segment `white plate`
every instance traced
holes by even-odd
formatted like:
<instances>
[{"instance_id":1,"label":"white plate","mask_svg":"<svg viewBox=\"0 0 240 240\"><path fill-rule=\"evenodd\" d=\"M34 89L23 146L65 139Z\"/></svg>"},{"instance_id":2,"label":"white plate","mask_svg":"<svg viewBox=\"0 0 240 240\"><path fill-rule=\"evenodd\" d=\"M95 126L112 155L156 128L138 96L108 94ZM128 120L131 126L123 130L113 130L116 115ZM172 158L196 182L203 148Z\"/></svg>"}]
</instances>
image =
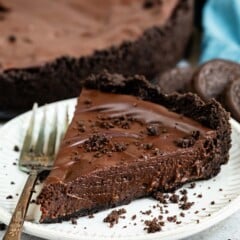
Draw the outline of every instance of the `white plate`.
<instances>
[{"instance_id":1,"label":"white plate","mask_svg":"<svg viewBox=\"0 0 240 240\"><path fill-rule=\"evenodd\" d=\"M128 205L124 206L127 211L125 219L120 219L119 223L112 228L102 221L105 216L113 210L111 209L97 213L94 218L82 217L78 219L78 225L73 225L70 221L59 224L41 224L31 221L26 221L24 225L24 232L47 239L91 239L104 240L108 239L141 240L153 239L170 240L186 237L201 231L215 224L231 215L240 208L240 139L240 125L235 121L231 119L232 131L232 145L229 163L223 166L220 174L211 180L197 182L195 189L188 189L188 196L190 200L195 202L194 206L185 212L185 218L178 217L182 224L169 223L167 221L161 232L150 234L146 233L143 229L144 225L141 219L151 219L151 216L143 215L139 212L151 209L154 216L159 216L159 210L150 208L157 201L147 198L134 201ZM3 126L0 130L0 222L8 223L12 212L18 200L16 193L20 193L27 178L26 174L18 170L18 167L14 163L19 157L19 152L13 151L14 145L21 146L26 128L31 115L29 112L12 120ZM64 106L68 105L71 115L74 110L75 100L68 100L48 105L48 125L51 126L51 122L56 104L60 114L64 115ZM169 214L163 216L165 217L173 215L177 215L181 212L175 204L168 204ZM29 216L38 211L36 207L32 204L31 208L29 212ZM138 214L136 220L132 222L131 218L134 214ZM7 195L12 195L14 199L6 199ZM199 199L194 193L204 195ZM215 205L210 205L211 201L215 201ZM42 115L42 109L37 115ZM200 209L206 208L205 212ZM13 180L15 184L10 184ZM201 221L197 225L197 220ZM189 187L186 184L184 188ZM195 214L198 209L199 213ZM63 121L63 117L59 119ZM222 191L218 190L222 187ZM137 225L133 225L136 221ZM127 226L127 228L122 227Z\"/></svg>"}]
</instances>

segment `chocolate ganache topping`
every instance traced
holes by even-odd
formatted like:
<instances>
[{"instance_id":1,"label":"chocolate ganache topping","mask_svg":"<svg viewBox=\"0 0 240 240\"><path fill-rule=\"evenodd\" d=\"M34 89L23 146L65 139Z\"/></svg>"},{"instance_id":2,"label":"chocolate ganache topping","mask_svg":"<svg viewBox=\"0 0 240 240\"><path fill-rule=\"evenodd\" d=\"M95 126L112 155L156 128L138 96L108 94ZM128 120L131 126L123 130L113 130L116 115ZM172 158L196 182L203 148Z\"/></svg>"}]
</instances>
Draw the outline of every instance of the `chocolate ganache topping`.
<instances>
[{"instance_id":1,"label":"chocolate ganache topping","mask_svg":"<svg viewBox=\"0 0 240 240\"><path fill-rule=\"evenodd\" d=\"M54 168L48 177L46 183L52 183L60 181L67 182L72 181L80 175L82 176L94 171L105 166L109 167L118 164L123 164L143 158L144 160L156 158L159 154L164 155L171 154L192 146L204 137L215 135L214 131L191 119L170 111L165 107L149 102L141 100L135 96L105 93L95 90L88 90L84 89L79 99L75 114L59 153L56 159Z\"/></svg>"}]
</instances>

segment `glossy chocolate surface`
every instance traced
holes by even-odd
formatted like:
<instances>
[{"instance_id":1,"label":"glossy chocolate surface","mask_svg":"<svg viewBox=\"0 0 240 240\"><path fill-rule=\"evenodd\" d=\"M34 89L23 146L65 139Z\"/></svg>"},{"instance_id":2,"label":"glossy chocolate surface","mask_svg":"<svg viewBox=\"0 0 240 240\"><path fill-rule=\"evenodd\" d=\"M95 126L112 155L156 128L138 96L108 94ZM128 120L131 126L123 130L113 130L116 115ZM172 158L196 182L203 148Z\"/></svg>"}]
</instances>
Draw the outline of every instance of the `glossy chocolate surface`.
<instances>
[{"instance_id":1,"label":"glossy chocolate surface","mask_svg":"<svg viewBox=\"0 0 240 240\"><path fill-rule=\"evenodd\" d=\"M69 127L55 162L54 170L52 170L45 183L68 182L72 181L80 176L91 174L99 169L110 168L108 167L124 164L142 159L144 160L153 159L160 155L175 154L179 153L183 154L185 150L190 151L183 145L179 144L179 140L193 140L194 145L194 139L201 140L214 135L214 131L191 119L170 111L164 107L150 102L145 101L133 96L108 93L104 93L96 90L88 90L84 89L79 98L74 117Z\"/></svg>"},{"instance_id":2,"label":"glossy chocolate surface","mask_svg":"<svg viewBox=\"0 0 240 240\"><path fill-rule=\"evenodd\" d=\"M144 30L155 25L162 26L169 18L180 0L171 0L155 1L159 4L148 5L142 0L122 0L118 1L114 0L44 0L39 1L27 0L4 0L0 2L7 10L0 13L0 27L1 31L0 42L0 69L16 68L30 66L44 63L62 55L69 55L78 57L92 54L95 50L99 50L114 46L119 45L126 40L134 40L142 34Z\"/></svg>"}]
</instances>

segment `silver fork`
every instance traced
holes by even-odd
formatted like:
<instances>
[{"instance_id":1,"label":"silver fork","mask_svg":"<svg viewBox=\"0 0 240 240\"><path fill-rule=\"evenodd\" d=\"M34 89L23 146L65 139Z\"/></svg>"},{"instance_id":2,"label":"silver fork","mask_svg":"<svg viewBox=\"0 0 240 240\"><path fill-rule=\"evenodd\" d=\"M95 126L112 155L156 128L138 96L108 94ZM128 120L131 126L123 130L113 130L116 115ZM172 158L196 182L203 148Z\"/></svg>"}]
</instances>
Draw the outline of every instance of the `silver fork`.
<instances>
[{"instance_id":1,"label":"silver fork","mask_svg":"<svg viewBox=\"0 0 240 240\"><path fill-rule=\"evenodd\" d=\"M33 133L35 122L37 108L37 104L34 104L29 126L27 130L22 149L20 154L19 167L20 170L28 173L29 175L12 217L7 230L3 239L4 240L18 240L21 238L21 234L24 221L35 183L38 177L39 173L45 170L50 170L52 166L55 155L58 149L57 139L58 133L58 129L57 125L58 121L57 112L56 108L55 111L53 126L49 135L48 142L46 151L44 148L45 136L46 114L46 107L45 107L36 143L34 144ZM66 107L65 119L65 123L63 129L59 135L61 139L62 138L66 130L68 123L68 110Z\"/></svg>"}]
</instances>

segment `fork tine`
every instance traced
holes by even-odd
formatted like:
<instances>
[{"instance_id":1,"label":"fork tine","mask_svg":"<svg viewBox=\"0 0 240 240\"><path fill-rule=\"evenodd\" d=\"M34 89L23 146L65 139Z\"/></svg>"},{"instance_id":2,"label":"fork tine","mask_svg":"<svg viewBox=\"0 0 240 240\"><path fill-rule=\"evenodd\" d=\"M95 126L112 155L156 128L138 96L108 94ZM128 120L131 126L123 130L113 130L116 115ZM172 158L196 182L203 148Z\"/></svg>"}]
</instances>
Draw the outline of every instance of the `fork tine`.
<instances>
[{"instance_id":1,"label":"fork tine","mask_svg":"<svg viewBox=\"0 0 240 240\"><path fill-rule=\"evenodd\" d=\"M66 108L65 113L64 125L61 133L60 139L60 143L63 138L66 132L69 122L69 110L68 112L69 109L67 104Z\"/></svg>"},{"instance_id":2,"label":"fork tine","mask_svg":"<svg viewBox=\"0 0 240 240\"><path fill-rule=\"evenodd\" d=\"M39 132L36 144L34 150L35 154L38 155L43 155L44 153L44 147L45 133L46 117L46 106L45 104L43 111L43 115L41 123Z\"/></svg>"},{"instance_id":3,"label":"fork tine","mask_svg":"<svg viewBox=\"0 0 240 240\"><path fill-rule=\"evenodd\" d=\"M25 136L21 152L20 156L20 160L22 158L25 153L29 152L30 148L32 147L33 137L33 131L35 122L35 118L37 107L38 109L38 104L36 103L34 103L33 107L32 114L28 128Z\"/></svg>"},{"instance_id":4,"label":"fork tine","mask_svg":"<svg viewBox=\"0 0 240 240\"><path fill-rule=\"evenodd\" d=\"M47 150L47 154L48 156L52 156L55 155L56 144L58 128L57 125L58 120L57 113L57 108L55 108L55 113L53 125L53 128L49 136L48 146Z\"/></svg>"},{"instance_id":5,"label":"fork tine","mask_svg":"<svg viewBox=\"0 0 240 240\"><path fill-rule=\"evenodd\" d=\"M68 106L69 105L65 106L65 111L64 120L63 127L62 127L59 135L60 135L57 140L56 142L56 146L55 153L57 153L61 144L61 142L64 136L68 126L69 121Z\"/></svg>"}]
</instances>

